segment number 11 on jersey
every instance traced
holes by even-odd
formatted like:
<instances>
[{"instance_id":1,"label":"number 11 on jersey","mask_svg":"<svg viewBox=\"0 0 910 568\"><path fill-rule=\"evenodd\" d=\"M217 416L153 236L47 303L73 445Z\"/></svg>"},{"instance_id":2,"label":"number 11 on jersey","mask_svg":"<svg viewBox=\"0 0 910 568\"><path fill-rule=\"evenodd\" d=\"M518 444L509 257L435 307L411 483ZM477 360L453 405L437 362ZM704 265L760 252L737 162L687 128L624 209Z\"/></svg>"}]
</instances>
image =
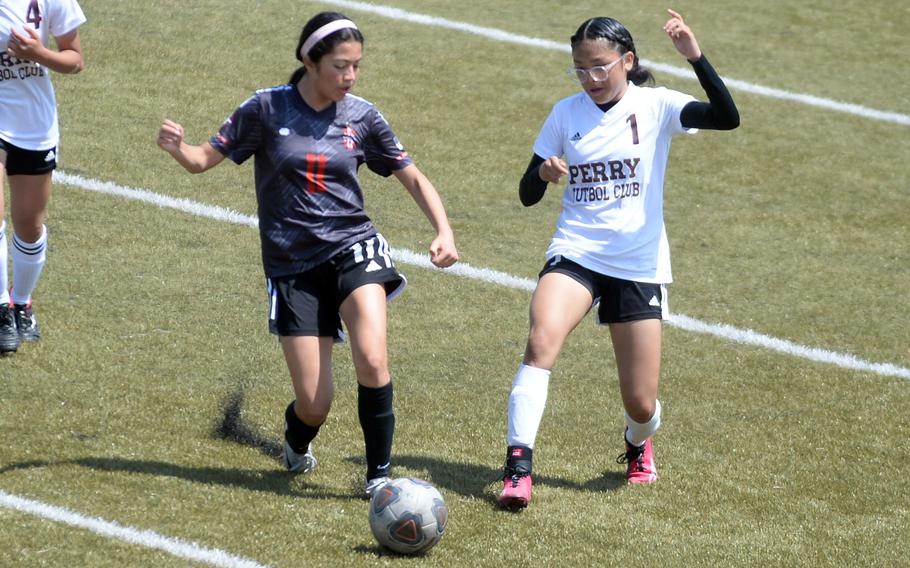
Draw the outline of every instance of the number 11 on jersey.
<instances>
[{"instance_id":1,"label":"number 11 on jersey","mask_svg":"<svg viewBox=\"0 0 910 568\"><path fill-rule=\"evenodd\" d=\"M327 156L323 154L306 153L306 177L307 185L306 190L311 193L326 192L324 176L327 160Z\"/></svg>"}]
</instances>

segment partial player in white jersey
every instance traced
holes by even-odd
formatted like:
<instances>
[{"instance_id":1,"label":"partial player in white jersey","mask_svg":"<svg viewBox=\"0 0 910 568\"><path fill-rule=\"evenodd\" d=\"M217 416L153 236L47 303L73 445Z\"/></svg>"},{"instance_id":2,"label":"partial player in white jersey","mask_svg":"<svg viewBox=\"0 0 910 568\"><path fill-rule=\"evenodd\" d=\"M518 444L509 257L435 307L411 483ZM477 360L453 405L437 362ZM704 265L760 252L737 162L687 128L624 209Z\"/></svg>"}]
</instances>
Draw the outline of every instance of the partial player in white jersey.
<instances>
[{"instance_id":1,"label":"partial player in white jersey","mask_svg":"<svg viewBox=\"0 0 910 568\"><path fill-rule=\"evenodd\" d=\"M566 180L561 212L530 307L530 330L523 362L519 368L510 393L506 459L500 503L510 509L526 507L531 497L532 453L546 401L550 373L567 336L596 304L599 324L609 326L618 368L620 390L625 410L625 449L616 461L627 464L628 483L652 483L658 478L650 442L660 423L661 407L657 397L660 365L662 320L667 317L666 285L672 281L668 243L663 217L663 184L670 141L674 135L704 129L730 130L739 126L739 114L730 94L701 51L692 32L679 14L669 9L670 18L663 27L677 49L692 66L710 102L705 103L670 89L639 86L653 80L650 72L641 67L630 32L614 18L600 17L586 20L571 38L574 67L569 71L584 90L555 104L534 145L534 155L519 186L521 202L527 207L541 200L548 184Z\"/></svg>"},{"instance_id":2,"label":"partial player in white jersey","mask_svg":"<svg viewBox=\"0 0 910 568\"><path fill-rule=\"evenodd\" d=\"M50 70L60 73L75 74L85 68L78 28L87 20L76 0L3 0L0 4L0 353L15 352L22 341L35 341L41 336L32 310L31 296L45 263L47 244L47 229L44 223L45 211L50 197L52 171L56 168L59 138L56 101L50 77ZM13 282L9 289L8 250L2 185L5 176L9 178L11 208ZM57 50L48 47L52 36L56 44Z\"/></svg>"}]
</instances>

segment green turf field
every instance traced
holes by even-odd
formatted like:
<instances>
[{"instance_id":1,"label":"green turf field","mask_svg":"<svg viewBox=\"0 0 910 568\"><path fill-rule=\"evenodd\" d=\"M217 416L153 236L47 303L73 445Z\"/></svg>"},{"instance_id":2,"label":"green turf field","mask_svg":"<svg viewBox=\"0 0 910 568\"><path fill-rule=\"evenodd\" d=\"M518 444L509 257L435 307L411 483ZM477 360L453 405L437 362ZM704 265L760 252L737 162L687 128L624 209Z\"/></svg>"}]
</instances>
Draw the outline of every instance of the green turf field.
<instances>
[{"instance_id":1,"label":"green turf field","mask_svg":"<svg viewBox=\"0 0 910 568\"><path fill-rule=\"evenodd\" d=\"M536 453L533 506L519 515L501 512L494 503L504 451L506 401L527 333L528 291L403 264L411 286L390 308L390 359L396 394L395 476L418 476L437 484L450 507L450 523L442 543L423 559L388 556L373 541L362 499L363 445L356 414L356 384L347 346L335 350L336 401L315 446L320 467L307 478L289 476L274 459L291 387L279 347L266 328L266 297L256 230L245 226L57 183L49 213L49 261L34 299L44 338L0 362L0 496L12 496L247 559L253 566L908 566L905 540L910 532L910 381L905 377L848 369L667 325L661 391L665 420L654 445L662 480L652 487L626 487L615 459L621 448L622 413L608 333L588 319L571 337L555 369ZM702 321L749 329L805 347L910 368L910 126L733 89L743 125L732 133L707 132L675 141L668 168L665 207L676 281L670 289L671 309ZM56 76L62 135L60 169L66 173L256 215L251 162L191 177L154 144L158 126L165 116L183 123L189 142L202 143L253 90L287 81L301 25L331 2L260 0L81 1L89 21L81 30L88 69L78 76ZM566 76L570 55L345 8L367 36L363 72L355 93L376 103L445 201L464 263L534 279L560 209L558 188L532 209L521 208L516 191L534 140L552 104L576 89ZM910 116L909 5L883 0L832 7L831 2L728 1L676 3L721 75L757 85ZM611 14L631 28L641 57L660 64L687 66L662 33L666 4L650 1L611 7L598 2L388 0L400 9L563 43L586 17ZM203 566L168 549L130 543L0 504L0 566ZM423 253L434 234L401 186L363 171L368 211L394 247ZM704 98L696 81L656 72L658 83ZM225 406L231 399L239 405L224 437Z\"/></svg>"}]
</instances>

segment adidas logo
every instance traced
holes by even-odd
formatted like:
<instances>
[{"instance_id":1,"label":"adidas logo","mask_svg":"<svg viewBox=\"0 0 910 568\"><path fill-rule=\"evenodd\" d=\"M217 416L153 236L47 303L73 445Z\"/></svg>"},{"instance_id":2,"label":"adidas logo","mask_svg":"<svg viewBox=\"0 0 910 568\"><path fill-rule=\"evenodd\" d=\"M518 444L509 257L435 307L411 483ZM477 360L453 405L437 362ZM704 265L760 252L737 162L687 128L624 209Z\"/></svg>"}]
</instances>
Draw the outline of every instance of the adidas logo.
<instances>
[{"instance_id":1,"label":"adidas logo","mask_svg":"<svg viewBox=\"0 0 910 568\"><path fill-rule=\"evenodd\" d=\"M49 162L55 159L56 155L54 150L50 150L44 159L45 162Z\"/></svg>"},{"instance_id":2,"label":"adidas logo","mask_svg":"<svg viewBox=\"0 0 910 568\"><path fill-rule=\"evenodd\" d=\"M582 137L581 136L579 132L577 132L570 138L570 142L576 142L580 141Z\"/></svg>"},{"instance_id":3,"label":"adidas logo","mask_svg":"<svg viewBox=\"0 0 910 568\"><path fill-rule=\"evenodd\" d=\"M652 297L650 301L649 300L649 305L655 307L660 307L661 305L659 301L656 297L656 295Z\"/></svg>"},{"instance_id":4,"label":"adidas logo","mask_svg":"<svg viewBox=\"0 0 910 568\"><path fill-rule=\"evenodd\" d=\"M366 269L365 268L365 272L373 272L379 270L383 269L382 268L375 260L371 260Z\"/></svg>"}]
</instances>

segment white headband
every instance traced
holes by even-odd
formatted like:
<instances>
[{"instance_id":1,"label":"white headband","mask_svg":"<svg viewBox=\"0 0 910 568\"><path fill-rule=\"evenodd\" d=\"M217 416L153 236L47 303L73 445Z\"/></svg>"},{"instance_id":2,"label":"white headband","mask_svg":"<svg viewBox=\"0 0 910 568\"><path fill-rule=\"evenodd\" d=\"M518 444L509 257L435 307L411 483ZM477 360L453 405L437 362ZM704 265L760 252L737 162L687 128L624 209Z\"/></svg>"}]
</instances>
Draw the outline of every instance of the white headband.
<instances>
[{"instance_id":1,"label":"white headband","mask_svg":"<svg viewBox=\"0 0 910 568\"><path fill-rule=\"evenodd\" d=\"M329 35L341 29L349 28L358 29L354 22L346 19L342 19L332 21L313 32L304 43L301 49L301 57L307 56L310 50L319 42Z\"/></svg>"}]
</instances>

